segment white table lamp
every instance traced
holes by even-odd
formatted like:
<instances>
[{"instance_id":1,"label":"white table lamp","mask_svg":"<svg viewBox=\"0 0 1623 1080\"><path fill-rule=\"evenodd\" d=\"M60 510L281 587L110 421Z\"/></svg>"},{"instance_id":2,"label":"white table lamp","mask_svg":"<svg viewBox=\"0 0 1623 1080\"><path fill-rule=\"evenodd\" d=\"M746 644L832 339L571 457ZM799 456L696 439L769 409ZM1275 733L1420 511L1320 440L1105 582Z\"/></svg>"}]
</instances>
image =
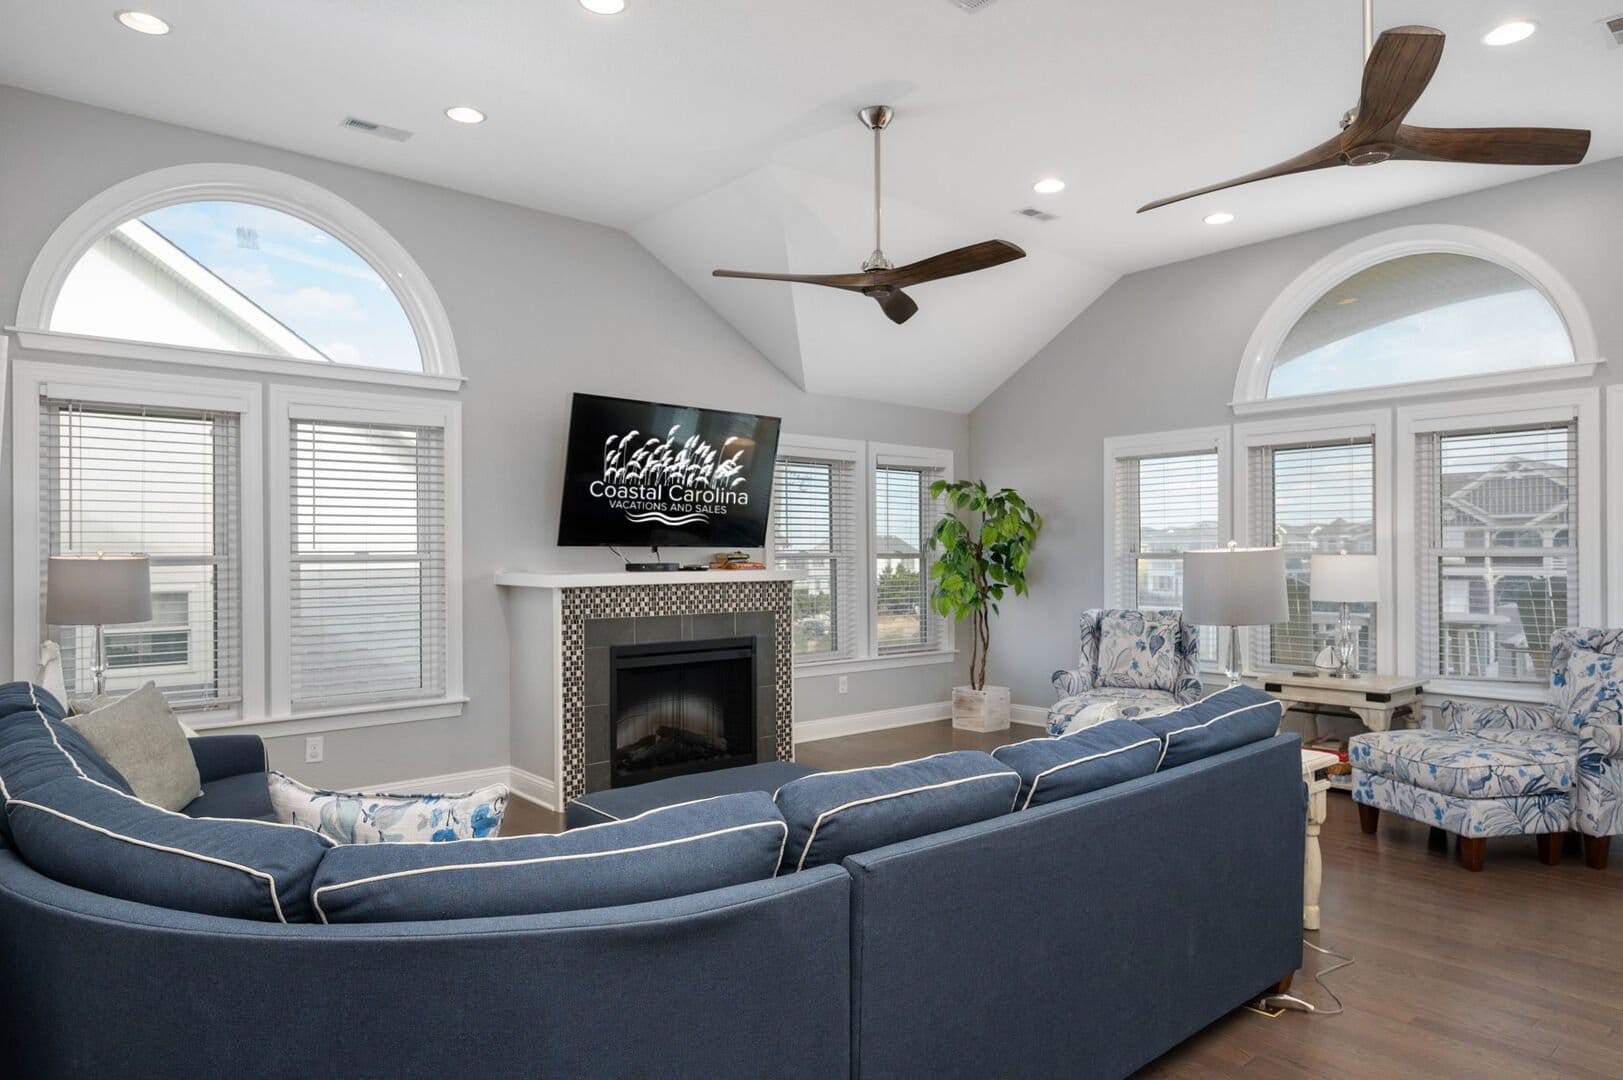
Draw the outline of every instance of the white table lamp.
<instances>
[{"instance_id":1,"label":"white table lamp","mask_svg":"<svg viewBox=\"0 0 1623 1080\"><path fill-rule=\"evenodd\" d=\"M1312 555L1310 573L1311 580L1310 593L1313 602L1339 603L1340 609L1335 647L1338 664L1334 677L1354 677L1359 674L1357 662L1358 642L1352 623L1349 604L1376 601L1379 596L1379 571L1377 555L1371 554L1351 554L1343 551L1338 554Z\"/></svg>"},{"instance_id":2,"label":"white table lamp","mask_svg":"<svg viewBox=\"0 0 1623 1080\"><path fill-rule=\"evenodd\" d=\"M1284 553L1281 548L1242 548L1231 542L1227 549L1186 551L1183 556L1183 612L1187 623L1229 627L1229 649L1225 673L1231 686L1240 683L1241 655L1239 627L1285 622L1289 616L1285 585Z\"/></svg>"},{"instance_id":3,"label":"white table lamp","mask_svg":"<svg viewBox=\"0 0 1623 1080\"><path fill-rule=\"evenodd\" d=\"M149 558L143 554L98 554L92 555L59 555L48 558L46 624L61 626L93 625L96 629L94 671L96 697L105 691L106 657L103 625L146 622L152 618Z\"/></svg>"}]
</instances>

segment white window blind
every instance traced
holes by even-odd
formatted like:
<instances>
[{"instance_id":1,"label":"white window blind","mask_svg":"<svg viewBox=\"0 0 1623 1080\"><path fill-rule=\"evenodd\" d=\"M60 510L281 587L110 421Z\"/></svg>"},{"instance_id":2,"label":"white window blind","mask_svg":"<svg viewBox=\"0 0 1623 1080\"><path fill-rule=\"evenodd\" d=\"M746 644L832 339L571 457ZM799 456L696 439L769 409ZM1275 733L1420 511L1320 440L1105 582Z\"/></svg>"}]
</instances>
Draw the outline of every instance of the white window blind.
<instances>
[{"instance_id":1,"label":"white window blind","mask_svg":"<svg viewBox=\"0 0 1623 1080\"><path fill-rule=\"evenodd\" d=\"M443 428L295 419L291 423L291 527L289 680L290 706L296 712L354 704L440 698L446 694L447 630L445 440Z\"/></svg>"},{"instance_id":2,"label":"white window blind","mask_svg":"<svg viewBox=\"0 0 1623 1080\"><path fill-rule=\"evenodd\" d=\"M1418 662L1423 673L1458 678L1542 683L1548 680L1548 641L1554 629L1571 624L1578 613L1569 599L1578 595L1578 459L1575 421L1505 430L1422 433L1416 439Z\"/></svg>"},{"instance_id":3,"label":"white window blind","mask_svg":"<svg viewBox=\"0 0 1623 1080\"><path fill-rule=\"evenodd\" d=\"M1374 440L1366 437L1323 444L1253 447L1249 457L1250 540L1257 545L1281 545L1285 551L1289 621L1253 631L1253 662L1258 668L1312 668L1317 653L1334 641L1340 604L1311 602L1311 558L1312 554L1376 553L1374 523ZM1349 605L1358 640L1360 670L1375 671L1376 628L1373 602Z\"/></svg>"},{"instance_id":4,"label":"white window blind","mask_svg":"<svg viewBox=\"0 0 1623 1080\"><path fill-rule=\"evenodd\" d=\"M1182 609L1183 551L1220 547L1220 461L1215 449L1195 453L1117 458L1115 464L1114 519L1115 523L1115 605L1123 608ZM1218 638L1215 628L1201 628L1201 658L1215 661Z\"/></svg>"},{"instance_id":5,"label":"white window blind","mask_svg":"<svg viewBox=\"0 0 1623 1080\"><path fill-rule=\"evenodd\" d=\"M861 572L856 496L856 460L780 454L775 467L773 502L773 556L775 568L797 572L793 587L793 652L798 663L850 658L856 655L855 629L861 607Z\"/></svg>"},{"instance_id":6,"label":"white window blind","mask_svg":"<svg viewBox=\"0 0 1623 1080\"><path fill-rule=\"evenodd\" d=\"M201 709L238 704L242 693L242 606L240 552L240 415L228 413L140 408L41 398L39 431L41 580L46 581L49 555L139 551L150 555L154 618L148 623L111 627L106 631L108 694L124 694L152 680L176 709ZM65 685L71 697L93 693L94 627L49 627L62 648ZM44 589L40 618L44 622Z\"/></svg>"},{"instance_id":7,"label":"white window blind","mask_svg":"<svg viewBox=\"0 0 1623 1080\"><path fill-rule=\"evenodd\" d=\"M943 500L930 497L930 484L946 477L946 469L879 459L874 470L874 550L877 653L887 655L937 651L946 648L946 624L929 603L931 557L926 544L944 510Z\"/></svg>"}]
</instances>

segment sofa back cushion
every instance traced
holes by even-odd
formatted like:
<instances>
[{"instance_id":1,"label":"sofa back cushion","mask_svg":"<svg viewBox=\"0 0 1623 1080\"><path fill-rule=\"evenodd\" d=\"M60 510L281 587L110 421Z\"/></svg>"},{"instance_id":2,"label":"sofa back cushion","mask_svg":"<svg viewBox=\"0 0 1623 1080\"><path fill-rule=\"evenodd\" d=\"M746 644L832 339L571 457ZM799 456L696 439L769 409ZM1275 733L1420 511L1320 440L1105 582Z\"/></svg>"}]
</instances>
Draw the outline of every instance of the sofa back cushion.
<instances>
[{"instance_id":1,"label":"sofa back cushion","mask_svg":"<svg viewBox=\"0 0 1623 1080\"><path fill-rule=\"evenodd\" d=\"M789 828L789 838L781 872L789 872L837 862L849 855L1012 812L1022 783L1018 773L987 754L976 751L958 751L892 765L814 774L786 783L773 797Z\"/></svg>"},{"instance_id":2,"label":"sofa back cushion","mask_svg":"<svg viewBox=\"0 0 1623 1080\"><path fill-rule=\"evenodd\" d=\"M53 780L82 774L125 793L131 792L125 779L94 750L83 736L62 721L66 711L56 698L37 685L14 681L0 686L0 799L18 798ZM0 811L0 836L15 847L5 812Z\"/></svg>"},{"instance_id":3,"label":"sofa back cushion","mask_svg":"<svg viewBox=\"0 0 1623 1080\"><path fill-rule=\"evenodd\" d=\"M1176 613L1163 611L1107 610L1101 616L1098 648L1096 685L1101 687L1174 691L1178 681L1177 641L1179 630L1179 619Z\"/></svg>"},{"instance_id":4,"label":"sofa back cushion","mask_svg":"<svg viewBox=\"0 0 1623 1080\"><path fill-rule=\"evenodd\" d=\"M787 833L785 823L765 792L748 792L657 809L627 820L573 829L563 834L441 842L346 845L328 850L315 876L313 899L318 919L331 923L393 922L534 914L642 903L772 878L781 857Z\"/></svg>"},{"instance_id":5,"label":"sofa back cushion","mask_svg":"<svg viewBox=\"0 0 1623 1080\"><path fill-rule=\"evenodd\" d=\"M1104 722L1060 738L1039 738L1001 747L991 752L994 758L1019 773L1022 785L1017 803L1019 810L1060 800L1154 773L1161 756L1162 742L1157 736L1130 720L1118 719Z\"/></svg>"},{"instance_id":6,"label":"sofa back cushion","mask_svg":"<svg viewBox=\"0 0 1623 1080\"><path fill-rule=\"evenodd\" d=\"M1242 685L1223 689L1182 708L1158 716L1137 718L1137 723L1162 739L1162 755L1157 771L1164 770L1270 737L1278 732L1282 713L1280 702L1263 691Z\"/></svg>"}]
</instances>

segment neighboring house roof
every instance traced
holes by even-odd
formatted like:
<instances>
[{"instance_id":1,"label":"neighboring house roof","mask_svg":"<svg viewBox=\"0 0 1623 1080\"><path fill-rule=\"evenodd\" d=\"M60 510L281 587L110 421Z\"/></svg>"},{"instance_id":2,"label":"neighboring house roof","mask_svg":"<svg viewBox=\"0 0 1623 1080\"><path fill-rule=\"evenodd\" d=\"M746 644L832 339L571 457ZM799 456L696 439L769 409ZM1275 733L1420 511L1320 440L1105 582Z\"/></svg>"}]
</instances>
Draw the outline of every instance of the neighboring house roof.
<instances>
[{"instance_id":1,"label":"neighboring house roof","mask_svg":"<svg viewBox=\"0 0 1623 1080\"><path fill-rule=\"evenodd\" d=\"M886 535L877 538L876 549L883 557L894 557L911 556L919 554L918 548L907 541L892 535Z\"/></svg>"},{"instance_id":2,"label":"neighboring house roof","mask_svg":"<svg viewBox=\"0 0 1623 1080\"><path fill-rule=\"evenodd\" d=\"M1449 488L1443 495L1444 504L1478 524L1495 527L1534 526L1553 523L1565 525L1570 496L1568 468L1522 457L1513 457L1481 472L1445 474L1444 482Z\"/></svg>"}]
</instances>

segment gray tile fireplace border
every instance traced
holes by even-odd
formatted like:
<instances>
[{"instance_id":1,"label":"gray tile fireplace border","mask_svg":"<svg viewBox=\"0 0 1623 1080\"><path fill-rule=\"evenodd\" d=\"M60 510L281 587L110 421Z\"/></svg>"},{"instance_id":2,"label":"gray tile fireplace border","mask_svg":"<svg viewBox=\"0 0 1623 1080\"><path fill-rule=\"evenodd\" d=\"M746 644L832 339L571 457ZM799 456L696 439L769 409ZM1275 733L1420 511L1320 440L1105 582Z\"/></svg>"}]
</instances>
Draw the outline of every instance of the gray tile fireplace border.
<instances>
[{"instance_id":1,"label":"gray tile fireplace border","mask_svg":"<svg viewBox=\"0 0 1623 1080\"><path fill-rule=\"evenodd\" d=\"M761 685L758 689L758 756L793 760L792 716L793 696L791 641L792 583L788 581L717 582L564 588L561 597L564 801L608 785L607 742L595 731L588 738L587 707L603 712L603 732L607 730L606 686L591 685L607 678L609 645L733 636L756 636ZM604 663L588 663L588 649Z\"/></svg>"}]
</instances>

